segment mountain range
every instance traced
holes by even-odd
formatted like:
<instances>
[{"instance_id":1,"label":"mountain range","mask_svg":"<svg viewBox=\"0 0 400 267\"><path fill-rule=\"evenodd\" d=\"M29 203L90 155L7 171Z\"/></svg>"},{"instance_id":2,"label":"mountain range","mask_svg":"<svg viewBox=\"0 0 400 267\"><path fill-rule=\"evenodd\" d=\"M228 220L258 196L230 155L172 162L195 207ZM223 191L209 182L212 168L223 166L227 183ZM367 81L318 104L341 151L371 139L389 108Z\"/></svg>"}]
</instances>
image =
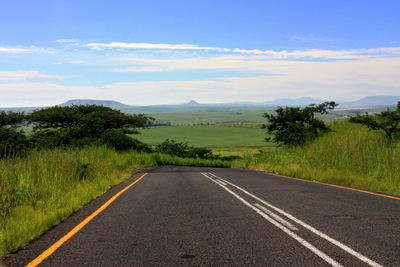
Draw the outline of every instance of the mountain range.
<instances>
[{"instance_id":1,"label":"mountain range","mask_svg":"<svg viewBox=\"0 0 400 267\"><path fill-rule=\"evenodd\" d=\"M65 103L59 104L59 106L86 105L96 104L105 106L120 110L126 113L169 113L167 112L216 111L238 109L244 109L251 110L258 109L262 110L267 109L274 109L278 106L306 106L310 104L317 104L325 102L326 100L317 99L306 97L302 97L294 99L287 98L277 99L273 101L257 102L237 102L213 104L203 104L191 99L188 103L156 105L140 106L129 105L113 100L77 99L68 100ZM337 109L345 110L348 109L361 109L389 107L395 106L400 100L400 96L369 96L355 101L336 101L339 105ZM0 108L0 110L4 110L29 113L42 107L18 107L14 108Z\"/></svg>"},{"instance_id":2,"label":"mountain range","mask_svg":"<svg viewBox=\"0 0 400 267\"><path fill-rule=\"evenodd\" d=\"M326 100L316 99L308 97L300 97L302 98L291 99L289 98L277 99L273 101L259 102L234 102L230 103L208 104L201 104L194 100L192 100L186 103L180 104L153 105L153 107L157 106L161 107L172 106L184 106L189 107L212 106L306 106L310 104L317 104L325 102ZM400 96L368 96L355 101L337 101L337 102L341 108L360 108L364 107L387 106L395 106L400 100ZM82 104L87 105L94 104L106 106L114 108L131 108L135 107L144 108L147 106L133 106L110 100L77 99L73 99L59 105L59 106L82 105ZM151 105L146 107L152 107Z\"/></svg>"}]
</instances>

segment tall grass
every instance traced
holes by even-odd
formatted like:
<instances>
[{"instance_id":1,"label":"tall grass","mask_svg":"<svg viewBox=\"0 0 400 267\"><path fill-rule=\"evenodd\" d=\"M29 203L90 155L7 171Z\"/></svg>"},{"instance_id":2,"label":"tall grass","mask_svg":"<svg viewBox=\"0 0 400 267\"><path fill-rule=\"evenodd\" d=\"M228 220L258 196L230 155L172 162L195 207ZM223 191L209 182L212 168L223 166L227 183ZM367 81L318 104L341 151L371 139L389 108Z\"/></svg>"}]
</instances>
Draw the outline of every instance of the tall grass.
<instances>
[{"instance_id":1,"label":"tall grass","mask_svg":"<svg viewBox=\"0 0 400 267\"><path fill-rule=\"evenodd\" d=\"M112 186L119 183L130 176L133 171L144 167L162 165L180 165L203 166L228 167L229 162L194 159L186 159L160 154L149 154L133 152L118 153L106 147L90 147L82 149L67 150L59 149L48 151L34 151L23 158L11 158L0 160L0 258L2 258L58 223L90 201L105 192Z\"/></svg>"},{"instance_id":2,"label":"tall grass","mask_svg":"<svg viewBox=\"0 0 400 267\"><path fill-rule=\"evenodd\" d=\"M267 169L274 172L297 177L350 186L364 189L400 195L400 141L390 141L385 138L384 134L376 131L369 131L366 127L345 121L332 124L333 132L327 134L307 145L303 147L281 148L255 156L248 156L243 159L234 162L232 166L239 167L245 167Z\"/></svg>"}]
</instances>

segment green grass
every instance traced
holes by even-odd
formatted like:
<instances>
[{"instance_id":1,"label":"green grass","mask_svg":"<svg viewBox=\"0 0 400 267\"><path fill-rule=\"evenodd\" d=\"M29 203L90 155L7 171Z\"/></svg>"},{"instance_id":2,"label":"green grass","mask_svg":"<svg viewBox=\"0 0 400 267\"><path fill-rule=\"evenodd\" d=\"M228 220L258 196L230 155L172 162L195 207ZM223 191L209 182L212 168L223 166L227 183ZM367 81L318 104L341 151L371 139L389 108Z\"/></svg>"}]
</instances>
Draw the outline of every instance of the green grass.
<instances>
[{"instance_id":1,"label":"green grass","mask_svg":"<svg viewBox=\"0 0 400 267\"><path fill-rule=\"evenodd\" d=\"M93 199L107 191L112 186L128 178L133 171L147 166L172 165L229 167L230 162L193 159L186 159L160 154L149 154L133 152L118 153L111 149L104 147L90 147L82 149L68 150L34 151L24 158L13 158L0 160L0 259L19 248L51 227L59 223L71 214Z\"/></svg>"},{"instance_id":2,"label":"green grass","mask_svg":"<svg viewBox=\"0 0 400 267\"><path fill-rule=\"evenodd\" d=\"M191 125L201 124L232 123L265 123L265 118L262 117L263 114L269 110L251 110L231 109L228 110L205 111L183 112L160 113L154 114L150 114L158 121L166 121L171 122L172 125Z\"/></svg>"},{"instance_id":3,"label":"green grass","mask_svg":"<svg viewBox=\"0 0 400 267\"><path fill-rule=\"evenodd\" d=\"M210 124L242 123L256 123L261 124L267 122L263 115L265 113L272 113L276 108L264 107L266 108L258 107L239 108L241 107L210 108L202 107L204 108L183 109L170 112L156 113L149 114L158 121L170 122L173 125L187 125ZM319 116L326 121L334 121L340 119L344 119L350 116L354 116L356 111L364 113L367 112L379 112L385 109L383 108L372 108L374 109L354 110L339 110L331 112L328 114Z\"/></svg>"},{"instance_id":4,"label":"green grass","mask_svg":"<svg viewBox=\"0 0 400 267\"><path fill-rule=\"evenodd\" d=\"M303 147L286 148L282 147L256 156L247 156L242 160L235 161L232 166L266 169L274 172L302 178L316 180L329 183L345 185L374 191L383 192L391 194L400 195L400 141L389 142L382 133L374 131L369 131L366 127L345 121L333 124L332 127L334 131L323 136L311 143Z\"/></svg>"},{"instance_id":5,"label":"green grass","mask_svg":"<svg viewBox=\"0 0 400 267\"><path fill-rule=\"evenodd\" d=\"M167 126L153 127L141 130L141 134L132 136L147 144L154 145L161 143L166 139L173 139L180 142L186 142L191 145L201 147L227 148L244 147L262 147L268 145L264 140L267 136L264 130L259 127L243 125L228 125L224 126L206 125L180 126Z\"/></svg>"}]
</instances>

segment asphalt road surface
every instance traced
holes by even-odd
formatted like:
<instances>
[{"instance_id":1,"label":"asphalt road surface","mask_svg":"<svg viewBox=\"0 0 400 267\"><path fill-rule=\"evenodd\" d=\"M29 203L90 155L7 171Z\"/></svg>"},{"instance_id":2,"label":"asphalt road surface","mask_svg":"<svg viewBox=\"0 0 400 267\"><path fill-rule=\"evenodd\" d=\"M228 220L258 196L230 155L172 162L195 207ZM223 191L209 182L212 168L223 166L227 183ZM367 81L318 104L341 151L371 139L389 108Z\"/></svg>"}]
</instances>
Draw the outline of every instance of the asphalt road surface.
<instances>
[{"instance_id":1,"label":"asphalt road surface","mask_svg":"<svg viewBox=\"0 0 400 267\"><path fill-rule=\"evenodd\" d=\"M89 204L62 223L4 261L5 266L22 266L39 262L41 266L252 266L400 266L400 200L326 185L275 176L264 172L247 170L166 166L147 170L148 175L137 174ZM107 201L130 184L130 188L107 203ZM80 230L69 232L81 223ZM102 210L93 215L105 203ZM86 218L86 224L81 224Z\"/></svg>"}]
</instances>

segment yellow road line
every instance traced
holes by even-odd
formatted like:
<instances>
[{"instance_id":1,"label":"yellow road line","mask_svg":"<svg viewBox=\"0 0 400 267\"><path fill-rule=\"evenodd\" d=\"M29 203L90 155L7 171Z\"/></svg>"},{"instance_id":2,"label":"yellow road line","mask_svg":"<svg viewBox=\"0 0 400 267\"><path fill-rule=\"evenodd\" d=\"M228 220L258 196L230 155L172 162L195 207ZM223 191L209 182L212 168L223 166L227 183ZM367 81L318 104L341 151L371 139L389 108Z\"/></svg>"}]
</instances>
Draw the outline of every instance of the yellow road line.
<instances>
[{"instance_id":1,"label":"yellow road line","mask_svg":"<svg viewBox=\"0 0 400 267\"><path fill-rule=\"evenodd\" d=\"M95 217L105 209L122 194L138 182L148 174L146 173L140 177L120 191L112 197L98 209L86 218L69 232L61 238L55 243L42 253L36 258L25 266L29 267L33 267L38 265L44 260L52 254L63 244L67 241L84 227L88 223Z\"/></svg>"},{"instance_id":2,"label":"yellow road line","mask_svg":"<svg viewBox=\"0 0 400 267\"><path fill-rule=\"evenodd\" d=\"M397 197L373 192L360 189L358 189L350 187L338 185L330 184L317 181L303 179L299 178L291 177L283 175L271 173L268 172L268 174L279 177L284 178L306 182L320 184L328 186L340 188L350 190L364 193L374 195L392 199L400 200L400 197Z\"/></svg>"}]
</instances>

